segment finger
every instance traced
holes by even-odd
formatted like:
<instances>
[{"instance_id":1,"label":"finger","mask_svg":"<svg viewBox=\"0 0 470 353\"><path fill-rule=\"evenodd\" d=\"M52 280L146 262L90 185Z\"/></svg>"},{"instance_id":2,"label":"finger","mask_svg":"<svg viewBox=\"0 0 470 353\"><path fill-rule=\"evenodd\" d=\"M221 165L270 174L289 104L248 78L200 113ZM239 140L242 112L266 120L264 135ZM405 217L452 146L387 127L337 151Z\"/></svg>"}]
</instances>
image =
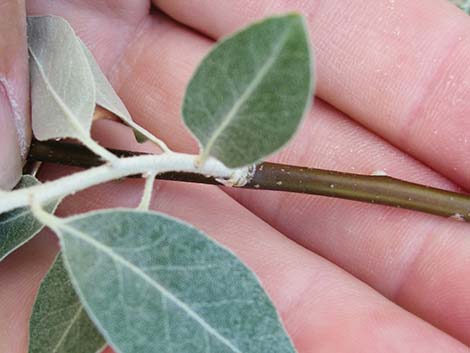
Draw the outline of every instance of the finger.
<instances>
[{"instance_id":1,"label":"finger","mask_svg":"<svg viewBox=\"0 0 470 353\"><path fill-rule=\"evenodd\" d=\"M139 24L143 18L147 17L149 10L149 2L144 0L135 0L131 2L123 0L90 1L86 0L71 1L63 0L54 1L44 0L27 1L27 12L29 16L57 15L63 17L72 25L78 36L82 39L92 52L99 63L101 68L107 75L111 73L113 66L119 59L122 52L138 33Z\"/></svg>"},{"instance_id":2,"label":"finger","mask_svg":"<svg viewBox=\"0 0 470 353\"><path fill-rule=\"evenodd\" d=\"M447 1L408 0L290 1L209 1L155 0L155 4L177 20L215 38L219 38L255 19L274 13L295 10L307 16L312 40L316 50L318 80L317 95L340 109L361 123L466 188L470 188L470 160L468 156L470 149L470 68L470 19Z\"/></svg>"},{"instance_id":3,"label":"finger","mask_svg":"<svg viewBox=\"0 0 470 353\"><path fill-rule=\"evenodd\" d=\"M27 9L29 14L55 14L68 19L78 25L84 21L88 20L88 28L89 24L103 26L103 24L94 23L98 19L102 19L109 22L122 20L127 26L134 21L131 20L138 20L145 16L149 13L150 7L149 1L145 0L133 0L132 2L125 0L104 0L100 1L86 0L77 0L72 2L67 0L59 0L52 2L45 0L36 0L27 2ZM89 15L87 19L81 17L87 14ZM118 28L113 28L113 30L121 30Z\"/></svg>"},{"instance_id":4,"label":"finger","mask_svg":"<svg viewBox=\"0 0 470 353\"><path fill-rule=\"evenodd\" d=\"M0 162L2 166L0 170L0 189L11 189L18 181L21 174L22 160L26 155L30 137L27 105L28 89L28 81L24 1L18 1L0 0L0 12L2 16L0 23L0 145Z\"/></svg>"},{"instance_id":5,"label":"finger","mask_svg":"<svg viewBox=\"0 0 470 353\"><path fill-rule=\"evenodd\" d=\"M261 221L216 187L161 182L151 202L158 210L185 220L201 229L235 252L259 277L279 310L299 352L304 353L322 350L326 352L349 351L373 352L382 351L387 347L388 352L410 350L437 352L441 350L463 352L468 348L390 302L365 285L327 261L289 240L267 224ZM62 215L93 209L118 205L132 207L138 204L142 189L142 180L129 180L125 182L111 183L82 192L65 201L60 210ZM133 148L135 143L129 130L113 122L102 121L101 128L100 140L115 148ZM43 177L53 178L57 175L50 169Z\"/></svg>"},{"instance_id":6,"label":"finger","mask_svg":"<svg viewBox=\"0 0 470 353\"><path fill-rule=\"evenodd\" d=\"M287 194L255 191L237 194L237 198L246 206L293 239L318 252L414 312L463 340L469 342L469 310L470 287L467 280L469 274L465 263L470 253L465 225L443 222L439 219L409 212L374 206L364 206L353 202ZM158 129L160 136L180 150L196 150L195 144L178 117L184 88L194 68L211 45L207 40L160 18L148 26L147 30L123 57L122 65L116 69L115 83L132 114L149 129ZM385 170L395 177L445 188L454 188L451 184L422 165L379 139L325 104L317 103L297 137L277 159L282 162L370 174L376 170ZM438 269L431 267L432 262L440 265ZM438 299L446 305L435 305ZM441 293L437 299L435 292Z\"/></svg>"},{"instance_id":7,"label":"finger","mask_svg":"<svg viewBox=\"0 0 470 353\"><path fill-rule=\"evenodd\" d=\"M180 112L185 87L197 64L204 54L208 52L212 41L197 35L188 35L188 32L168 19L161 16L156 16L141 23L140 37L130 44L127 49L122 55L111 77L112 82L118 93L124 101L131 114L136 121L168 143L173 150L197 153L198 145L183 123ZM187 40L184 44L178 41ZM163 50L167 45L169 50ZM185 53L190 55L181 55Z\"/></svg>"}]
</instances>

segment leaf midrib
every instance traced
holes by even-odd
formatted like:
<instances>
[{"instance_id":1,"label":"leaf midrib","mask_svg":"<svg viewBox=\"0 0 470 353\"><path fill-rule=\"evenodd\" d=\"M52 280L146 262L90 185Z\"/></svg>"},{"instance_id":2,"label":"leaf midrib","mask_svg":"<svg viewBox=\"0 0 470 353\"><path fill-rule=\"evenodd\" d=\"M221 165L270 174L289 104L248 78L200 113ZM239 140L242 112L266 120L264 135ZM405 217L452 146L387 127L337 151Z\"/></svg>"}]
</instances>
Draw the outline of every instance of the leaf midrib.
<instances>
[{"instance_id":1,"label":"leaf midrib","mask_svg":"<svg viewBox=\"0 0 470 353\"><path fill-rule=\"evenodd\" d=\"M174 295L166 288L148 275L138 267L121 256L114 253L111 248L101 243L77 229L62 222L59 227L86 242L105 253L112 259L120 263L124 266L128 268L137 275L147 282L164 296L174 303L184 311L200 325L204 329L229 348L236 353L242 353L239 349L232 344L228 339L223 336L213 327L202 318L187 305Z\"/></svg>"},{"instance_id":2,"label":"leaf midrib","mask_svg":"<svg viewBox=\"0 0 470 353\"><path fill-rule=\"evenodd\" d=\"M271 54L254 78L246 88L224 118L218 128L213 133L206 145L202 154L202 161L210 155L210 150L218 138L223 132L234 118L243 104L244 104L262 81L264 77L274 64L286 41L289 33L292 30L288 27L284 32L278 44L273 49Z\"/></svg>"},{"instance_id":3,"label":"leaf midrib","mask_svg":"<svg viewBox=\"0 0 470 353\"><path fill-rule=\"evenodd\" d=\"M67 336L71 329L75 323L79 318L83 310L83 306L78 302L79 306L77 311L71 320L71 321L57 343L52 353L57 353L58 350L61 345Z\"/></svg>"}]
</instances>

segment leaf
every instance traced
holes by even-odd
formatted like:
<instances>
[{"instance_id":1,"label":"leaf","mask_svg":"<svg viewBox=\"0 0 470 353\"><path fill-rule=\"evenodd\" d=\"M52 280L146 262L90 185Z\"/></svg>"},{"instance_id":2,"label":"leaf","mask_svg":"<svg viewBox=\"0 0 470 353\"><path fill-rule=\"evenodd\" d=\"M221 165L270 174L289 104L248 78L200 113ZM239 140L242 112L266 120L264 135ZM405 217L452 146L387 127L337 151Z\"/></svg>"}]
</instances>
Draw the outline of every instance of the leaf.
<instances>
[{"instance_id":1,"label":"leaf","mask_svg":"<svg viewBox=\"0 0 470 353\"><path fill-rule=\"evenodd\" d=\"M94 353L102 351L106 344L104 339L97 330L84 309L74 289L63 264L63 260L60 253L42 283L35 301L30 321L29 353Z\"/></svg>"},{"instance_id":2,"label":"leaf","mask_svg":"<svg viewBox=\"0 0 470 353\"><path fill-rule=\"evenodd\" d=\"M132 127L136 125L127 109L122 101L115 91L114 89L101 70L92 53L80 39L83 50L84 51L93 74L96 86L96 104L104 108L113 113L123 121ZM148 140L143 134L134 128L133 130L137 142L142 143Z\"/></svg>"},{"instance_id":3,"label":"leaf","mask_svg":"<svg viewBox=\"0 0 470 353\"><path fill-rule=\"evenodd\" d=\"M114 114L126 122L131 122L132 119L127 109L122 101L117 94L97 63L93 55L83 42L79 40L80 42L89 64L94 78L96 89L96 103Z\"/></svg>"},{"instance_id":4,"label":"leaf","mask_svg":"<svg viewBox=\"0 0 470 353\"><path fill-rule=\"evenodd\" d=\"M114 89L101 70L93 55L83 42L79 40L85 53L91 69L92 70L96 86L96 103L107 110L113 113L133 129L135 138L138 143L143 143L149 140L160 146L164 152L167 148L165 144L141 126L134 122L130 114L122 101L117 94Z\"/></svg>"},{"instance_id":5,"label":"leaf","mask_svg":"<svg viewBox=\"0 0 470 353\"><path fill-rule=\"evenodd\" d=\"M32 108L32 126L35 137L40 140L67 138L89 139L90 131L95 104L95 86L93 76L86 57L70 25L64 20L59 17L51 16L43 16L39 17L28 17L28 43L30 55L31 94Z\"/></svg>"},{"instance_id":6,"label":"leaf","mask_svg":"<svg viewBox=\"0 0 470 353\"><path fill-rule=\"evenodd\" d=\"M252 25L219 43L202 62L190 82L185 95L183 107L183 115L186 125L197 138L204 149L201 158L203 162L209 155L215 157L229 167L235 168L251 164L280 149L295 133L311 99L312 75L308 40L305 25L301 16L293 14L270 18Z\"/></svg>"},{"instance_id":7,"label":"leaf","mask_svg":"<svg viewBox=\"0 0 470 353\"><path fill-rule=\"evenodd\" d=\"M138 131L134 129L133 130L134 136L137 142L140 143L144 143L149 140L148 139L145 135Z\"/></svg>"},{"instance_id":8,"label":"leaf","mask_svg":"<svg viewBox=\"0 0 470 353\"><path fill-rule=\"evenodd\" d=\"M110 210L90 213L59 221L52 226L59 235L66 265L82 302L99 329L116 351L123 353L162 352L195 353L210 352L224 353L229 352L257 353L261 352L280 353L291 353L295 352L290 340L284 331L275 309L254 275L231 253L191 226L161 214L131 210Z\"/></svg>"},{"instance_id":9,"label":"leaf","mask_svg":"<svg viewBox=\"0 0 470 353\"><path fill-rule=\"evenodd\" d=\"M41 231L44 225L35 218L28 207L23 207L1 214L0 215L0 262L11 253L23 245ZM32 176L28 175L23 175L16 189L25 188L39 184L38 180ZM47 212L54 213L59 201L48 203L44 208Z\"/></svg>"}]
</instances>

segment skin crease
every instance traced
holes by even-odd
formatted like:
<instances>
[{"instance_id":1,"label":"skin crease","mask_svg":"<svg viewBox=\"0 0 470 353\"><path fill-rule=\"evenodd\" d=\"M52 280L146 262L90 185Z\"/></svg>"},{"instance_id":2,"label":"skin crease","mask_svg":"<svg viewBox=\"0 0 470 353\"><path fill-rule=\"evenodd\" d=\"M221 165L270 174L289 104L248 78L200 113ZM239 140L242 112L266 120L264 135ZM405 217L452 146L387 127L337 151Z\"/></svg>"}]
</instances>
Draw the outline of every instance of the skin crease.
<instances>
[{"instance_id":1,"label":"skin crease","mask_svg":"<svg viewBox=\"0 0 470 353\"><path fill-rule=\"evenodd\" d=\"M317 98L299 133L286 150L271 159L280 162L364 173L382 169L396 177L449 189L469 189L468 130L470 107L458 102L468 102L470 75L470 46L464 33L470 31L470 20L444 1L367 0L335 1L268 0L252 1L164 0L154 4L174 20L154 11L149 14L149 3L142 1L55 1L37 0L27 2L28 14L56 14L67 18L92 50L136 120L179 151L197 152L196 144L184 127L179 117L181 100L191 74L214 40L257 18L276 12L297 9L306 15L316 51L318 80ZM215 187L158 182L151 208L185 219L232 249L256 272L273 299L299 352L467 352L470 344L470 241L468 224L411 212L327 198L256 191L222 190ZM57 250L55 238L47 230L0 264L0 352L27 353L27 323L36 290ZM94 187L66 199L58 211L61 216L93 209L120 206L134 207L139 203L143 181L131 180ZM129 130L116 122L97 121L94 131L95 137L108 147L151 150L152 146L136 144ZM72 170L44 165L40 175L43 180L55 178Z\"/></svg>"}]
</instances>

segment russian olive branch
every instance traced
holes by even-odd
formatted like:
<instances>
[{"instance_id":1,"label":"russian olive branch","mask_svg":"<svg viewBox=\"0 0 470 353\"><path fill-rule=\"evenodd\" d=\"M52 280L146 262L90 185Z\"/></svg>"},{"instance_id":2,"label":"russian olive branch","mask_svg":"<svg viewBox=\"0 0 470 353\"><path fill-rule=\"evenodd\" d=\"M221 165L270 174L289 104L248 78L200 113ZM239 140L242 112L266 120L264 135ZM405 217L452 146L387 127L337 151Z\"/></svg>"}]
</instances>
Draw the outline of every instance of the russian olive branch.
<instances>
[{"instance_id":1,"label":"russian olive branch","mask_svg":"<svg viewBox=\"0 0 470 353\"><path fill-rule=\"evenodd\" d=\"M274 190L327 196L384 205L413 210L446 217L454 216L458 219L470 221L470 196L404 181L388 176L361 175L325 170L263 162L257 166L246 184L239 187L249 189ZM99 157L85 147L80 145L60 142L44 142L34 141L31 146L29 160L57 163L85 168L96 167L103 164ZM157 175L156 179L223 185L217 178L217 174L208 175L205 170L182 170L178 172L164 172ZM142 153L118 150L109 150L119 157L128 157L143 155ZM223 178L229 175L218 175Z\"/></svg>"},{"instance_id":2,"label":"russian olive branch","mask_svg":"<svg viewBox=\"0 0 470 353\"><path fill-rule=\"evenodd\" d=\"M16 190L3 194L0 200L0 214L24 206L30 206L33 201L40 204L59 199L98 184L136 174L158 174L171 171L199 173L204 175L213 176L232 184L243 183L249 174L249 168L231 169L226 167L216 159L211 158L202 166L197 166L198 155L180 153L164 153L157 155L140 155L124 158L119 158L113 163L108 162L102 165L48 182L22 189Z\"/></svg>"}]
</instances>

